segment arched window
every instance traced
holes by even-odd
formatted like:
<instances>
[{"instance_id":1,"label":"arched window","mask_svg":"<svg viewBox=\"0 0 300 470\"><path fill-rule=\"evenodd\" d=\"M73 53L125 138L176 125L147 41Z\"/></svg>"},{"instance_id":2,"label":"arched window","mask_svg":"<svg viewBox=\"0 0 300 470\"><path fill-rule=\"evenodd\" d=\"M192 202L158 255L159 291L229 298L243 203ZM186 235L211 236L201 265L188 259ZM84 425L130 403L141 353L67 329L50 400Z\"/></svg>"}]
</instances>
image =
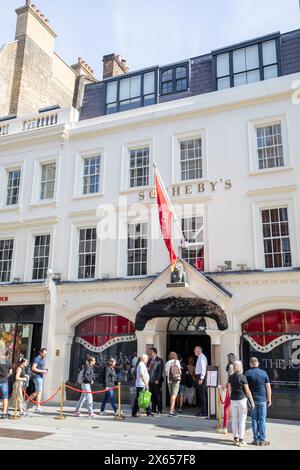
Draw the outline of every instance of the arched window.
<instances>
[{"instance_id":1,"label":"arched window","mask_svg":"<svg viewBox=\"0 0 300 470\"><path fill-rule=\"evenodd\" d=\"M242 325L243 337L242 349L245 368L249 368L249 357L254 356L259 359L261 367L266 370L274 387L280 389L285 388L298 389L300 385L300 311L288 310L274 310L262 313L250 319Z\"/></svg>"},{"instance_id":2,"label":"arched window","mask_svg":"<svg viewBox=\"0 0 300 470\"><path fill-rule=\"evenodd\" d=\"M104 371L108 359L114 357L117 362L116 371L118 380L126 382L131 380L137 352L137 344L134 323L121 316L105 314L92 317L84 321L76 327L73 345L70 372L70 380L76 381L78 373L88 356L92 356L96 358L95 376L97 382L102 384L104 380Z\"/></svg>"}]
</instances>

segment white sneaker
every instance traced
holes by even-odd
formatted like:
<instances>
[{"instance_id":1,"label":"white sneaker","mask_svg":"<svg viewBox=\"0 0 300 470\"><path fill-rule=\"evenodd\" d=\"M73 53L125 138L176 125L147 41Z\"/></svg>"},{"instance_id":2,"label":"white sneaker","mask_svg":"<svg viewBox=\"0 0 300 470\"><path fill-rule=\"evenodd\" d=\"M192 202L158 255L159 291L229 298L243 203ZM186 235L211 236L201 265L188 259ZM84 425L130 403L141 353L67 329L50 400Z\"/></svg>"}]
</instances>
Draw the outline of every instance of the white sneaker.
<instances>
[{"instance_id":1,"label":"white sneaker","mask_svg":"<svg viewBox=\"0 0 300 470\"><path fill-rule=\"evenodd\" d=\"M45 412L42 408L36 408L35 411L35 413L42 414L46 413Z\"/></svg>"},{"instance_id":2,"label":"white sneaker","mask_svg":"<svg viewBox=\"0 0 300 470\"><path fill-rule=\"evenodd\" d=\"M105 415L105 411L100 411L99 414L101 416Z\"/></svg>"},{"instance_id":3,"label":"white sneaker","mask_svg":"<svg viewBox=\"0 0 300 470\"><path fill-rule=\"evenodd\" d=\"M228 432L227 428L223 428L219 430L219 433L224 434L228 434Z\"/></svg>"}]
</instances>

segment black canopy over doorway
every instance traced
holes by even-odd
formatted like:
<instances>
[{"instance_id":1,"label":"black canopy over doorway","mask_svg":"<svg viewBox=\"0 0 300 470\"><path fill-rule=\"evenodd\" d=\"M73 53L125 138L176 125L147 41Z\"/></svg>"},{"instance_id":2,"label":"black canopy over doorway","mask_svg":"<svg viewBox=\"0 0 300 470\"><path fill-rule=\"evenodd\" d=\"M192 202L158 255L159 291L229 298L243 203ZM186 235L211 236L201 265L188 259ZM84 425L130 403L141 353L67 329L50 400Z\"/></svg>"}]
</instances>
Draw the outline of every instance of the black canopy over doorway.
<instances>
[{"instance_id":1,"label":"black canopy over doorway","mask_svg":"<svg viewBox=\"0 0 300 470\"><path fill-rule=\"evenodd\" d=\"M137 315L135 324L136 330L143 331L146 325L146 323L154 318L179 317L205 317L210 318L216 321L219 330L223 331L229 328L226 315L223 309L214 302L199 298L182 298L170 297L151 302L141 308Z\"/></svg>"}]
</instances>

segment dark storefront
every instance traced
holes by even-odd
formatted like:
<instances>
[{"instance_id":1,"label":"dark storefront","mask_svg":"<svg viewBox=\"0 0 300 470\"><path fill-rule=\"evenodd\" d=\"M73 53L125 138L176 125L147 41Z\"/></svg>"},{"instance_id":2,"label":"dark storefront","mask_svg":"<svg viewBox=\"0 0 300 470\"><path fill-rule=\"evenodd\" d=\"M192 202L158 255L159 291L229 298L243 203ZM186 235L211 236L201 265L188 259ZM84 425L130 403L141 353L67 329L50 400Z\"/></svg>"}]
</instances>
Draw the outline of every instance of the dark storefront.
<instances>
[{"instance_id":1,"label":"dark storefront","mask_svg":"<svg viewBox=\"0 0 300 470\"><path fill-rule=\"evenodd\" d=\"M36 305L30 306L10 306L0 307L0 349L5 349L11 352L12 358L12 362L15 364L19 359L25 357L31 362L41 347L44 313L44 305Z\"/></svg>"},{"instance_id":2,"label":"dark storefront","mask_svg":"<svg viewBox=\"0 0 300 470\"><path fill-rule=\"evenodd\" d=\"M254 356L260 360L260 366L268 373L272 386L273 395L272 406L269 411L269 417L287 419L300 420L300 311L284 310L276 310L263 313L254 317L243 324L242 348L244 365L245 369L249 369L249 357Z\"/></svg>"},{"instance_id":3,"label":"dark storefront","mask_svg":"<svg viewBox=\"0 0 300 470\"><path fill-rule=\"evenodd\" d=\"M95 375L95 381L94 388L99 389L99 386L103 386L104 380L104 371L108 359L112 357L116 359L117 363L116 368L117 380L126 385L130 385L133 381L133 369L136 361L137 351L137 343L134 324L125 318L117 315L98 315L86 320L76 327L74 340L72 346L70 370L70 382L74 384L77 380L78 374L87 357L92 356L96 358ZM68 399L74 399L74 398L69 392Z\"/></svg>"}]
</instances>

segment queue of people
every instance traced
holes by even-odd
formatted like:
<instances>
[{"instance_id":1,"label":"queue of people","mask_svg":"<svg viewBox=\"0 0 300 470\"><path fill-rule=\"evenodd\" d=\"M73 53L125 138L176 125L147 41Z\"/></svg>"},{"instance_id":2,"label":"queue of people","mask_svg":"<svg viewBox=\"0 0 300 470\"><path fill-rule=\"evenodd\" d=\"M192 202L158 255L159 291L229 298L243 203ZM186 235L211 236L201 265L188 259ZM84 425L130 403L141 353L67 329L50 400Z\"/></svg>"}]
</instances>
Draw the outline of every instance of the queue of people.
<instances>
[{"instance_id":1,"label":"queue of people","mask_svg":"<svg viewBox=\"0 0 300 470\"><path fill-rule=\"evenodd\" d=\"M162 391L164 379L166 381L170 398L169 417L177 417L177 412L182 413L185 402L193 405L197 391L200 410L197 416L207 416L207 391L206 380L208 363L201 347L197 346L194 351L197 360L195 366L193 357L189 357L186 365L182 357L175 352L171 352L166 363L158 356L156 348L152 347L150 351L150 359L146 353L136 358L132 372L135 378L136 395L132 408L132 417L137 417L139 410L139 398L142 391L149 390L151 394L151 402L146 409L147 416L161 416L163 409ZM223 434L228 433L229 414L231 409L232 419L232 429L234 444L244 448L246 444L245 439L246 421L249 410L252 420L253 440L251 444L255 446L269 446L270 442L266 439L266 427L267 409L272 405L272 395L270 381L266 372L260 369L258 359L254 357L250 358L249 368L244 375L242 362L238 360L232 352L228 355L227 374L227 383L222 387L225 392L224 407ZM47 350L43 347L30 366L25 358L20 360L14 370L9 355L4 351L0 351L0 395L3 401L3 411L0 417L6 420L9 416L8 411L9 407L15 408L17 401L19 416L25 416L29 407L36 403L35 413L44 413L40 405L43 389L44 380L48 373L46 366ZM77 382L83 392L80 397L75 410L75 416L80 417L83 405L86 401L89 418L97 417L94 408L92 389L95 377L94 369L96 362L95 357L88 357L78 375ZM99 415L104 414L107 402L110 402L113 412L118 414L118 408L115 401L113 388L117 385L118 380L116 359L110 358L105 369L105 390L100 408ZM28 386L30 377L34 383L35 389L26 403L23 392ZM14 377L12 394L9 402L9 378Z\"/></svg>"},{"instance_id":2,"label":"queue of people","mask_svg":"<svg viewBox=\"0 0 300 470\"><path fill-rule=\"evenodd\" d=\"M43 413L43 410L40 405L43 389L44 377L47 375L48 371L45 366L45 360L47 356L47 350L44 348L40 350L39 354L30 365L27 359L21 358L13 370L9 350L8 352L2 351L0 358L0 391L3 401L3 410L0 416L1 419L8 419L10 416L7 410L10 408L15 409L18 402L18 412L20 417L26 416L26 410L27 410L36 403L35 410L36 413ZM30 377L34 383L35 391L30 395L30 400L26 401L23 392L28 388ZM9 400L9 380L12 380L13 384L12 393Z\"/></svg>"}]
</instances>

